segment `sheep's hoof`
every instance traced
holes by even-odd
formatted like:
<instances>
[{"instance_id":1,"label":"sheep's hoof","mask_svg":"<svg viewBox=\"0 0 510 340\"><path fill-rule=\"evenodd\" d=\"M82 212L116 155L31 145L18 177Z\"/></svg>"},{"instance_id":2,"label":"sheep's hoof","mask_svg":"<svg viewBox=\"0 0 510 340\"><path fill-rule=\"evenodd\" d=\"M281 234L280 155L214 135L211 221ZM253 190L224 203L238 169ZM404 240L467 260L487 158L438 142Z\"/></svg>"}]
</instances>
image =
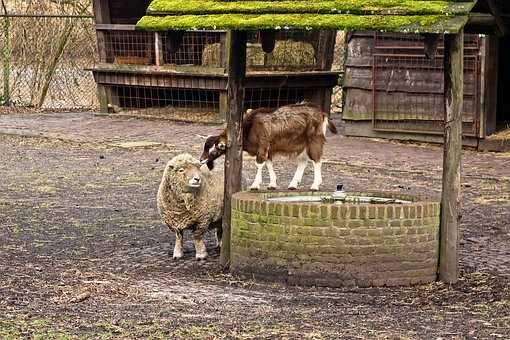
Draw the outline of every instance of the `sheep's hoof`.
<instances>
[{"instance_id":1,"label":"sheep's hoof","mask_svg":"<svg viewBox=\"0 0 510 340\"><path fill-rule=\"evenodd\" d=\"M259 191L259 188L257 187L250 187L250 191Z\"/></svg>"},{"instance_id":2,"label":"sheep's hoof","mask_svg":"<svg viewBox=\"0 0 510 340\"><path fill-rule=\"evenodd\" d=\"M297 190L297 187L293 186L289 186L288 189L291 190Z\"/></svg>"},{"instance_id":3,"label":"sheep's hoof","mask_svg":"<svg viewBox=\"0 0 510 340\"><path fill-rule=\"evenodd\" d=\"M197 255L196 258L197 261L205 261L207 259L207 255Z\"/></svg>"},{"instance_id":4,"label":"sheep's hoof","mask_svg":"<svg viewBox=\"0 0 510 340\"><path fill-rule=\"evenodd\" d=\"M181 255L173 255L173 260L179 260L183 257L182 253Z\"/></svg>"},{"instance_id":5,"label":"sheep's hoof","mask_svg":"<svg viewBox=\"0 0 510 340\"><path fill-rule=\"evenodd\" d=\"M276 186L268 186L268 188L266 189L271 190L276 190L279 188Z\"/></svg>"}]
</instances>

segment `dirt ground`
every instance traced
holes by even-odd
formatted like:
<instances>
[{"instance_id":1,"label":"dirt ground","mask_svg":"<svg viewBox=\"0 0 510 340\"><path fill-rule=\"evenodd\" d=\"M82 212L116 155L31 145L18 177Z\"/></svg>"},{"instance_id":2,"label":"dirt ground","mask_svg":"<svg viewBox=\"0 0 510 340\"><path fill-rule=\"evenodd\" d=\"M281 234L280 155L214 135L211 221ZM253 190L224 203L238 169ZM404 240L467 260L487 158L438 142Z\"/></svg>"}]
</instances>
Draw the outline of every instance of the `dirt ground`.
<instances>
[{"instance_id":1,"label":"dirt ground","mask_svg":"<svg viewBox=\"0 0 510 340\"><path fill-rule=\"evenodd\" d=\"M218 130L217 126L175 123L165 121L102 117L86 113L52 114L0 114L0 338L201 338L212 339L230 338L433 339L510 339L510 155L464 151L462 185L463 195L461 252L460 256L461 276L458 283L450 286L440 283L404 288L338 289L293 287L241 279L218 271L218 252L212 249L212 234L207 237L211 256L206 262L195 262L192 243L187 240L184 260L174 261L167 255L175 240L160 220L156 209L155 196L165 162L177 153L186 151L199 156L203 137ZM332 136L328 139L323 188L332 190L339 181L349 190L382 189L438 198L440 193L442 149L436 146L404 144L382 141ZM281 186L288 184L295 165L281 160L275 163ZM248 181L254 177L253 162L246 162L244 172ZM153 142L142 148L124 142ZM305 185L312 184L308 168Z\"/></svg>"}]
</instances>

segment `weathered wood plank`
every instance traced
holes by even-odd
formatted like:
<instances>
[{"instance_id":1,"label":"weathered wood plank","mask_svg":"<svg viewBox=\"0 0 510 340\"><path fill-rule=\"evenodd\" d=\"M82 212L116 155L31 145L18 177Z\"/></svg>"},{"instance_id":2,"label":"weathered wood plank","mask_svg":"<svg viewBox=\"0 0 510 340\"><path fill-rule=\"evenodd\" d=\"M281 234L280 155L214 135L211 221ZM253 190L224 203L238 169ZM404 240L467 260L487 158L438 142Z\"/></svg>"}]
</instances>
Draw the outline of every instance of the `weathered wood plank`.
<instances>
[{"instance_id":1,"label":"weathered wood plank","mask_svg":"<svg viewBox=\"0 0 510 340\"><path fill-rule=\"evenodd\" d=\"M439 280L448 283L455 283L458 279L458 257L460 206L460 184L462 140L462 123L461 116L463 101L463 32L457 34L445 35L445 57L444 61L445 77L445 121L443 166L441 212L439 271Z\"/></svg>"},{"instance_id":2,"label":"weathered wood plank","mask_svg":"<svg viewBox=\"0 0 510 340\"><path fill-rule=\"evenodd\" d=\"M155 44L155 60L156 66L160 66L164 64L163 47L161 35L159 32L155 32L155 40L154 38Z\"/></svg>"},{"instance_id":3,"label":"weathered wood plank","mask_svg":"<svg viewBox=\"0 0 510 340\"><path fill-rule=\"evenodd\" d=\"M106 86L101 84L97 84L97 95L99 103L99 109L101 113L108 113L108 96Z\"/></svg>"},{"instance_id":4,"label":"weathered wood plank","mask_svg":"<svg viewBox=\"0 0 510 340\"><path fill-rule=\"evenodd\" d=\"M229 111L227 115L227 131L228 145L225 160L225 180L224 199L223 228L222 245L220 257L220 265L226 270L230 264L231 217L231 198L233 194L241 190L242 162L242 127L244 95L245 91L244 86L246 71L246 46L247 36L246 31L229 31L227 39L228 59L228 85L227 89L228 97Z\"/></svg>"}]
</instances>

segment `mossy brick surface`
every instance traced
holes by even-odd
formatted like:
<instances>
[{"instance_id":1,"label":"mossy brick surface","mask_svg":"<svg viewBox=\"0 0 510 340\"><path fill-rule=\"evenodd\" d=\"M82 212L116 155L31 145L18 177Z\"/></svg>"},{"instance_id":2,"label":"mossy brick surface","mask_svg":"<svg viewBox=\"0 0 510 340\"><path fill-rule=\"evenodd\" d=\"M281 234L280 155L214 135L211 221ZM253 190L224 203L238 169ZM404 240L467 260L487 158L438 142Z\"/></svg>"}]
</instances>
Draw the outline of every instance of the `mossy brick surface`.
<instances>
[{"instance_id":1,"label":"mossy brick surface","mask_svg":"<svg viewBox=\"0 0 510 340\"><path fill-rule=\"evenodd\" d=\"M422 201L417 198L393 193L354 193L360 195L374 195L408 200L413 203L402 205L332 205L309 203L296 203L268 202L267 198L277 196L300 195L304 193L272 192L247 193L243 192L233 196L232 215L232 239L231 268L233 272L246 276L281 282L310 285L343 286L387 286L422 283L433 281L437 270L439 242L439 203Z\"/></svg>"}]
</instances>

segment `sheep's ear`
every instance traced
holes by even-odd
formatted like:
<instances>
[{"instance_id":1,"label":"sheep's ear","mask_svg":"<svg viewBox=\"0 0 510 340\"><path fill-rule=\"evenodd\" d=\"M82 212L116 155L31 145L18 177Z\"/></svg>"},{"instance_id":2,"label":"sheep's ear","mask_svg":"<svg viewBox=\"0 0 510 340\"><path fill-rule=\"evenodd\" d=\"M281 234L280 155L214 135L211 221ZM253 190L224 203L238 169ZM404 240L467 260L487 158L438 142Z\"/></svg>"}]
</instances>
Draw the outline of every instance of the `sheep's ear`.
<instances>
[{"instance_id":1,"label":"sheep's ear","mask_svg":"<svg viewBox=\"0 0 510 340\"><path fill-rule=\"evenodd\" d=\"M226 145L225 142L221 141L223 142L219 142L218 144L218 148L219 150L224 151L226 149Z\"/></svg>"}]
</instances>

